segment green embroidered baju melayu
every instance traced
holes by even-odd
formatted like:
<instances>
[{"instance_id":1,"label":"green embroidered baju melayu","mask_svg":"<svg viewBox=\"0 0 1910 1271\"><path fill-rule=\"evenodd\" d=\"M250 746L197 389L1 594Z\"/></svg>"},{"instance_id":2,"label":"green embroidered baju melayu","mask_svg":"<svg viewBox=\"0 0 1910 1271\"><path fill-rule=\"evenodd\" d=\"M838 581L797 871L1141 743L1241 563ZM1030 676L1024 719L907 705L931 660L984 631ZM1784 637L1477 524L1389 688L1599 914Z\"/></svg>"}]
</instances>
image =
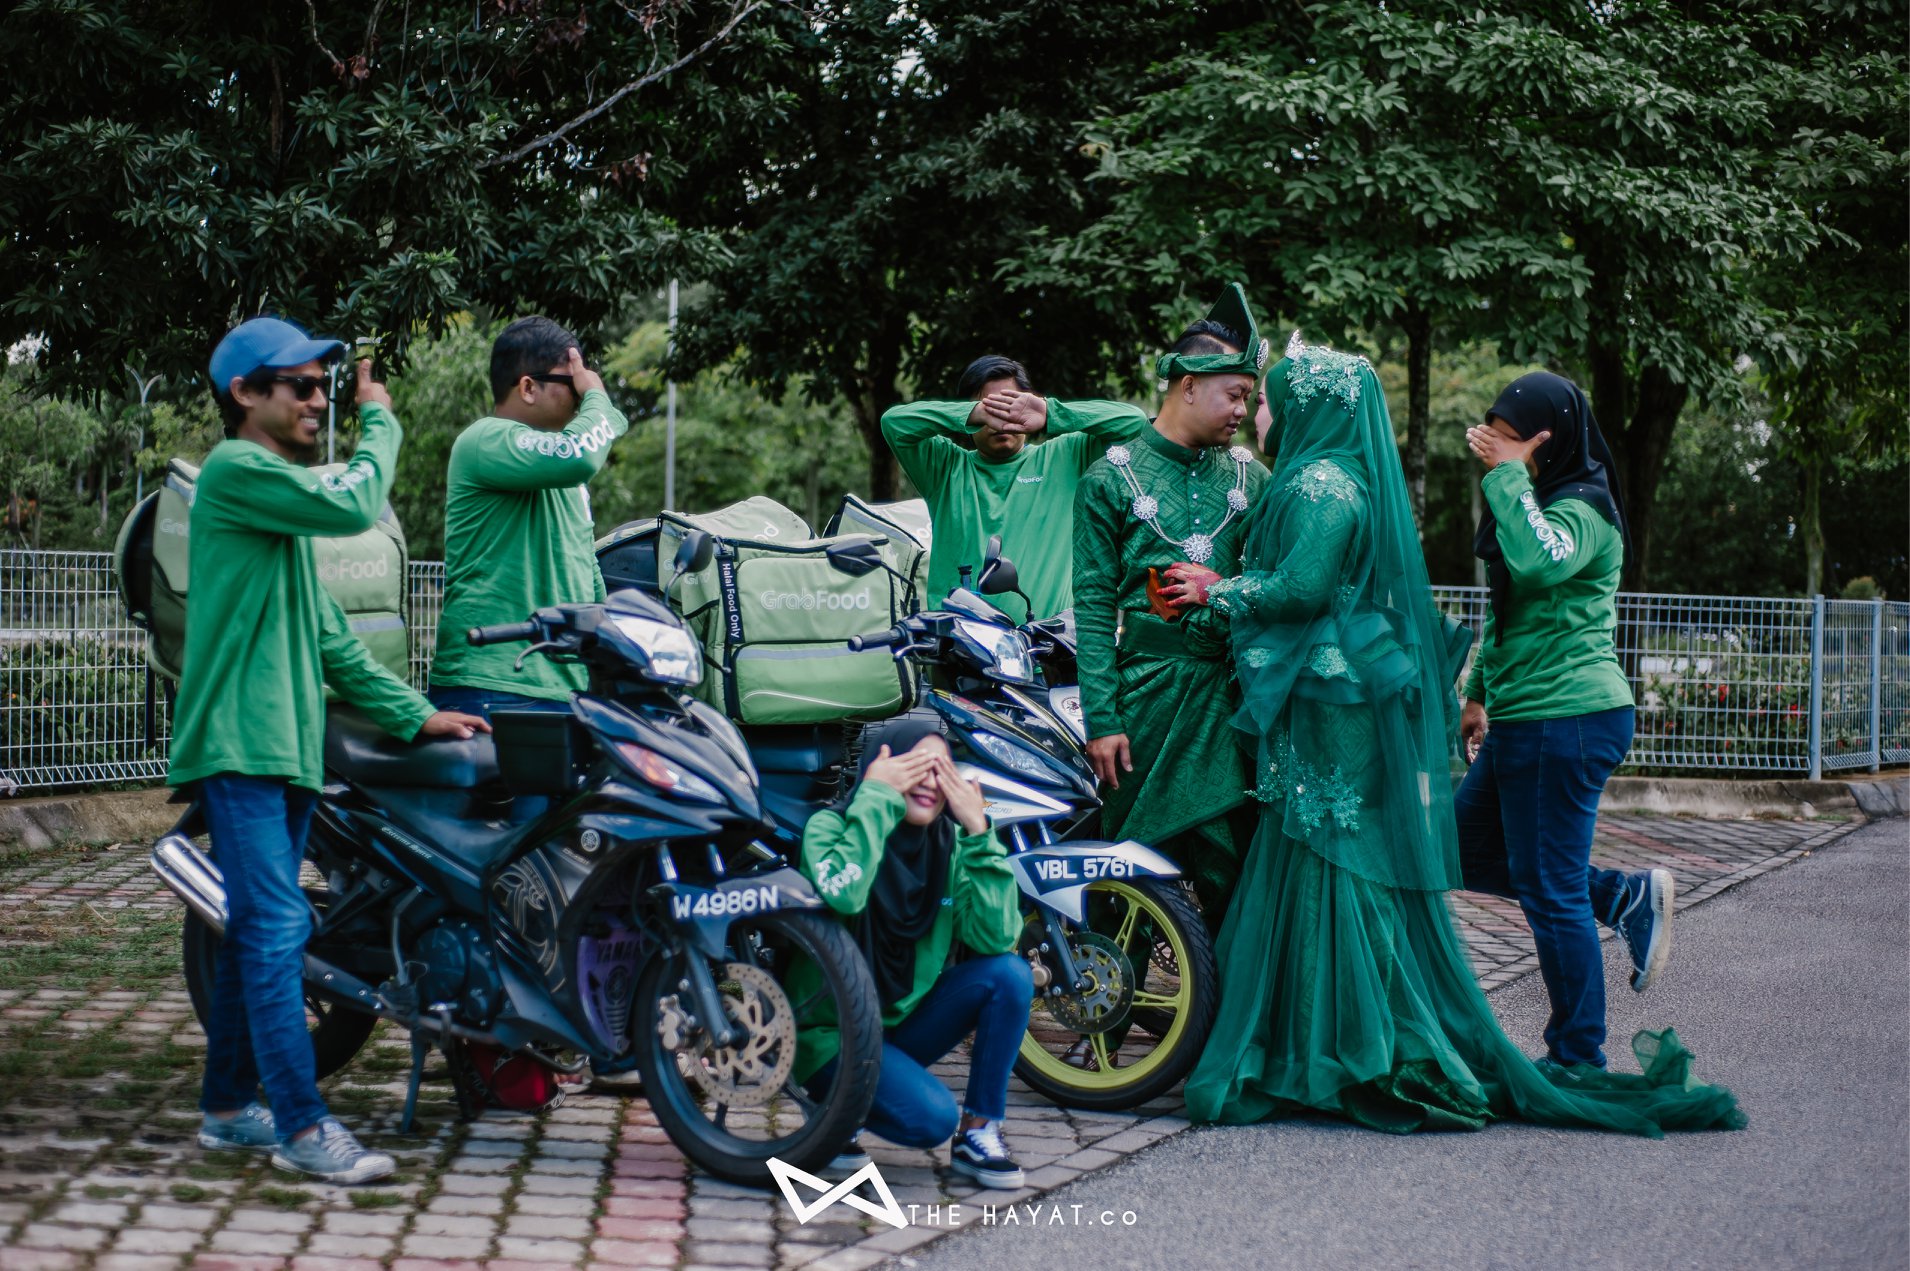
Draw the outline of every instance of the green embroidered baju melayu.
<instances>
[{"instance_id":1,"label":"green embroidered baju melayu","mask_svg":"<svg viewBox=\"0 0 1910 1271\"><path fill-rule=\"evenodd\" d=\"M1121 775L1119 789L1105 789L1102 831L1107 837L1133 838L1164 850L1188 872L1216 923L1231 891L1240 849L1228 825L1228 813L1245 802L1250 781L1240 747L1228 723L1237 702L1224 638L1205 638L1149 612L1147 572L1193 558L1227 577L1237 572L1247 508L1266 480L1266 471L1243 446L1188 449L1149 428L1131 445L1112 447L1083 477L1075 514L1074 593L1082 700L1089 738L1127 734L1135 770Z\"/></svg>"},{"instance_id":2,"label":"green embroidered baju melayu","mask_svg":"<svg viewBox=\"0 0 1910 1271\"><path fill-rule=\"evenodd\" d=\"M1193 632L1226 633L1239 670L1242 704L1236 723L1256 750L1261 818L1217 944L1222 993L1217 1025L1184 1092L1190 1117L1242 1123L1315 1109L1383 1130L1476 1129L1499 1117L1656 1135L1668 1129L1723 1128L1745 1123L1729 1091L1697 1083L1675 1032L1640 1032L1633 1042L1643 1074L1538 1068L1506 1037L1478 986L1444 900L1461 882L1448 762L1456 720L1456 651L1435 612L1379 381L1364 359L1296 345L1268 377L1275 473L1246 530L1241 576L1208 589L1209 606L1184 618Z\"/></svg>"}]
</instances>

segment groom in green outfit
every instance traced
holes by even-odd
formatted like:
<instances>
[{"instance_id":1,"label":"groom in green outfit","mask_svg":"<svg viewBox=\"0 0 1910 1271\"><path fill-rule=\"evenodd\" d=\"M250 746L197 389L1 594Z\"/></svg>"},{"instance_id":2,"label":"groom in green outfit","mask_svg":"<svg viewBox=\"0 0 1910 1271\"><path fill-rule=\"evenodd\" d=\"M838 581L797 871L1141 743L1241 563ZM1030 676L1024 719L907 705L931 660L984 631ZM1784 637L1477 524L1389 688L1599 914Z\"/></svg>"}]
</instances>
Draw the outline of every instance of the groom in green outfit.
<instances>
[{"instance_id":1,"label":"groom in green outfit","mask_svg":"<svg viewBox=\"0 0 1910 1271\"><path fill-rule=\"evenodd\" d=\"M1236 837L1228 815L1246 803L1251 780L1229 721L1237 704L1227 648L1186 629L1173 606L1149 593L1150 571L1164 584L1168 567L1187 560L1229 577L1238 573L1246 513L1267 480L1267 472L1246 447L1231 443L1250 410L1268 355L1239 285L1230 283L1205 319L1192 325L1156 364L1167 390L1158 415L1133 443L1111 446L1082 479L1074 517L1074 578L1079 670L1090 760L1104 788L1103 835L1146 842L1175 858L1193 882L1209 927L1217 930L1231 895L1246 837Z\"/></svg>"}]
</instances>

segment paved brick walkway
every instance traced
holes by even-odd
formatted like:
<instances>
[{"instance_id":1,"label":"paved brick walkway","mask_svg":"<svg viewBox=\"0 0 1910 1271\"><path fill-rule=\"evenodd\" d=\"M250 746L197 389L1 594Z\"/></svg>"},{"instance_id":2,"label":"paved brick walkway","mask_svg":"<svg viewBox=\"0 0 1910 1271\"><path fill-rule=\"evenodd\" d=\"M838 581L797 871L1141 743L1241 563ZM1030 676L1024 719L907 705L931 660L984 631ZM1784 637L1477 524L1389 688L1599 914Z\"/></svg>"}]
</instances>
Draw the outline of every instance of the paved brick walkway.
<instances>
[{"instance_id":1,"label":"paved brick walkway","mask_svg":"<svg viewBox=\"0 0 1910 1271\"><path fill-rule=\"evenodd\" d=\"M640 1100L581 1094L541 1117L493 1113L470 1125L457 1122L448 1085L426 1084L415 1136L395 1134L409 1052L401 1033L386 1029L326 1091L336 1114L402 1161L396 1183L350 1190L302 1183L274 1173L260 1158L207 1155L195 1146L197 1075L203 1043L178 974L180 910L146 868L143 848L67 850L0 861L0 1269L92 1267L107 1271L433 1271L485 1267L734 1267L855 1271L965 1224L994 1216L1186 1127L1177 1097L1128 1114L1083 1114L1056 1109L1019 1088L1011 1094L1009 1136L1030 1177L1019 1193L981 1193L946 1170L946 1155L869 1145L913 1226L896 1231L838 1207L802 1226L778 1197L721 1183L689 1171ZM1852 827L1824 822L1716 822L1613 816L1601 822L1597 858L1618 868L1670 865L1687 906L1828 843ZM1465 893L1453 902L1482 982L1493 988L1534 968L1530 941L1515 906ZM957 1054L939 1071L959 1083L965 1061Z\"/></svg>"}]
</instances>

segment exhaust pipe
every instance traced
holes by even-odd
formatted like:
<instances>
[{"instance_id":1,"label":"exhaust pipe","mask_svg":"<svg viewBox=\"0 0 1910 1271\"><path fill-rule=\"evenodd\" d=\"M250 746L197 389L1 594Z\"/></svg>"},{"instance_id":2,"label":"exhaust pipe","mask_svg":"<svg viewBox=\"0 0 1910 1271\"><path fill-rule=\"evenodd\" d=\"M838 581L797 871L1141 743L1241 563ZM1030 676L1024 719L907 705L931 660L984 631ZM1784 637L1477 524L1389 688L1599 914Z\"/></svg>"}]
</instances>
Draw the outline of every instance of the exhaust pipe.
<instances>
[{"instance_id":1,"label":"exhaust pipe","mask_svg":"<svg viewBox=\"0 0 1910 1271\"><path fill-rule=\"evenodd\" d=\"M227 924L228 908L222 873L209 857L189 838L180 833L170 833L159 840L150 855L150 864L166 886L179 896L186 906L218 935L223 936Z\"/></svg>"}]
</instances>

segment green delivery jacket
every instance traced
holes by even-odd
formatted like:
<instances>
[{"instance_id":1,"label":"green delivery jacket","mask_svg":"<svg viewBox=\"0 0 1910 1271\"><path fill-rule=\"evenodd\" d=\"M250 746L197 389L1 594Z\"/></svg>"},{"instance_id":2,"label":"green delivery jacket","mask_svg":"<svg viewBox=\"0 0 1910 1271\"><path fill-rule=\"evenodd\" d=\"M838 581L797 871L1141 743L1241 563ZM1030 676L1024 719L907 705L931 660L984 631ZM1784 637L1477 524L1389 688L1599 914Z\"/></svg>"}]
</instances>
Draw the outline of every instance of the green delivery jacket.
<instances>
[{"instance_id":1,"label":"green delivery jacket","mask_svg":"<svg viewBox=\"0 0 1910 1271\"><path fill-rule=\"evenodd\" d=\"M250 441L229 438L215 447L200 472L190 516L190 599L168 779L176 787L221 773L281 778L315 791L322 783L325 682L400 739L410 740L434 709L424 697L381 666L351 632L345 614L319 581L310 537L355 535L371 527L384 507L402 434L397 419L380 405L360 406L361 440L343 473L321 474L294 464Z\"/></svg>"},{"instance_id":2,"label":"green delivery jacket","mask_svg":"<svg viewBox=\"0 0 1910 1271\"><path fill-rule=\"evenodd\" d=\"M1137 407L1116 401L1065 401L1049 397L1047 426L1040 441L1032 441L1008 461L992 461L957 441L970 435L968 424L974 401L922 401L892 408L882 416L881 427L900 464L929 506L933 528L926 608L935 608L958 583L960 565L979 567L989 536L1002 535L1004 555L1015 563L1021 587L1033 603L1034 617L1046 618L1073 606L1072 519L1080 477L1112 444L1130 440L1149 428L1147 415ZM990 599L1018 622L1028 618L1018 597L1003 595Z\"/></svg>"},{"instance_id":3,"label":"green delivery jacket","mask_svg":"<svg viewBox=\"0 0 1910 1271\"><path fill-rule=\"evenodd\" d=\"M883 1012L884 1029L895 1027L907 1018L941 975L956 938L976 954L993 955L1015 950L1021 930L1018 889L1004 849L991 827L979 835L957 834L942 908L929 932L917 942L914 985L907 995ZM813 815L805 827L800 866L830 908L846 920L861 914L868 903L889 833L902 823L906 804L901 794L877 780L862 782L844 814L827 809ZM796 1079L805 1080L839 1053L840 1040L832 1010L825 1002L810 1016L799 1021ZM800 1002L821 988L819 970L806 960L791 968L787 989L790 997Z\"/></svg>"}]
</instances>

